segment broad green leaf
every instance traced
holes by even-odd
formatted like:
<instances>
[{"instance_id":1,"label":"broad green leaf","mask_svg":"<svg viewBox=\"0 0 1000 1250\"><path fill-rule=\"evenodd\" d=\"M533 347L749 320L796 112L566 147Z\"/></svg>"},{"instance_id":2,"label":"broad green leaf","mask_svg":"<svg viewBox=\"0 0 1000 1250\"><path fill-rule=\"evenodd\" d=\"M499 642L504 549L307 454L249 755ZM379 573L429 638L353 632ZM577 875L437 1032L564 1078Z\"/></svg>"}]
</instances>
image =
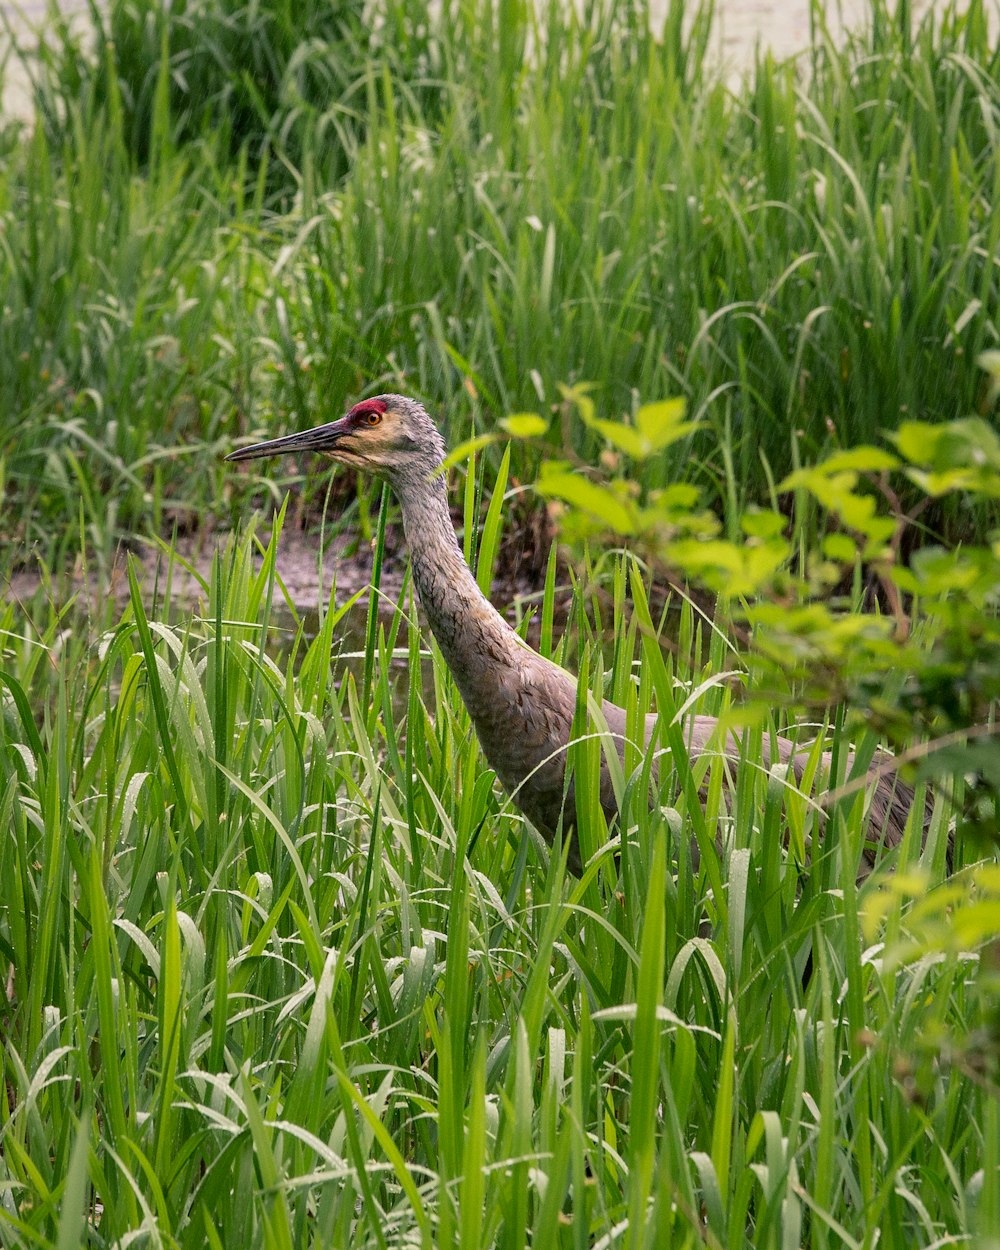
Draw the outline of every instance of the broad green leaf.
<instances>
[{"instance_id":1,"label":"broad green leaf","mask_svg":"<svg viewBox=\"0 0 1000 1250\"><path fill-rule=\"evenodd\" d=\"M544 496L558 499L595 517L617 533L625 535L634 534L636 527L635 510L630 501L624 500L612 487L599 485L578 474L546 464L536 484L536 489Z\"/></svg>"},{"instance_id":2,"label":"broad green leaf","mask_svg":"<svg viewBox=\"0 0 1000 1250\"><path fill-rule=\"evenodd\" d=\"M830 475L847 471L876 473L896 469L899 465L898 458L883 449L868 445L862 445L834 453L815 467L817 471Z\"/></svg>"},{"instance_id":3,"label":"broad green leaf","mask_svg":"<svg viewBox=\"0 0 1000 1250\"><path fill-rule=\"evenodd\" d=\"M702 580L713 589L728 596L750 596L768 586L792 553L790 544L781 538L755 544L736 544L720 539L701 541L694 539L681 539L664 545L664 557L690 577Z\"/></svg>"},{"instance_id":4,"label":"broad green leaf","mask_svg":"<svg viewBox=\"0 0 1000 1250\"><path fill-rule=\"evenodd\" d=\"M752 537L766 539L780 535L784 530L788 519L776 511L752 509L743 514L740 520L741 527L746 534Z\"/></svg>"},{"instance_id":5,"label":"broad green leaf","mask_svg":"<svg viewBox=\"0 0 1000 1250\"><path fill-rule=\"evenodd\" d=\"M843 563L852 563L857 557L857 546L847 535L836 533L825 535L823 542L823 551L831 559Z\"/></svg>"},{"instance_id":6,"label":"broad green leaf","mask_svg":"<svg viewBox=\"0 0 1000 1250\"><path fill-rule=\"evenodd\" d=\"M941 427L929 423L912 421L903 423L896 432L890 435L901 455L914 464L927 464L933 460L941 431Z\"/></svg>"},{"instance_id":7,"label":"broad green leaf","mask_svg":"<svg viewBox=\"0 0 1000 1250\"><path fill-rule=\"evenodd\" d=\"M638 410L634 426L623 421L599 419L590 415L585 419L586 424L600 433L607 441L633 459L642 460L690 434L696 428L695 423L684 422L685 402L682 398L643 406Z\"/></svg>"},{"instance_id":8,"label":"broad green leaf","mask_svg":"<svg viewBox=\"0 0 1000 1250\"><path fill-rule=\"evenodd\" d=\"M650 496L650 503L664 510L686 511L694 508L700 499L700 491L698 487L689 483L676 483L659 490L653 491Z\"/></svg>"},{"instance_id":9,"label":"broad green leaf","mask_svg":"<svg viewBox=\"0 0 1000 1250\"><path fill-rule=\"evenodd\" d=\"M437 470L438 476L454 465L468 459L482 448L497 441L501 436L494 432L489 432L478 435L459 444L448 454Z\"/></svg>"},{"instance_id":10,"label":"broad green leaf","mask_svg":"<svg viewBox=\"0 0 1000 1250\"><path fill-rule=\"evenodd\" d=\"M549 422L539 414L526 412L513 414L501 420L500 424L503 429L514 438L529 438L541 436L548 430Z\"/></svg>"},{"instance_id":11,"label":"broad green leaf","mask_svg":"<svg viewBox=\"0 0 1000 1250\"><path fill-rule=\"evenodd\" d=\"M684 421L686 410L686 400L680 397L668 400L642 405L636 415L636 425L652 450L660 450L693 432L697 423Z\"/></svg>"},{"instance_id":12,"label":"broad green leaf","mask_svg":"<svg viewBox=\"0 0 1000 1250\"><path fill-rule=\"evenodd\" d=\"M987 422L977 417L967 417L941 424L922 422L905 422L891 437L902 455L914 465L940 472L956 468L1000 470L1000 436Z\"/></svg>"},{"instance_id":13,"label":"broad green leaf","mask_svg":"<svg viewBox=\"0 0 1000 1250\"><path fill-rule=\"evenodd\" d=\"M992 472L986 469L955 468L937 472L926 472L914 468L907 471L907 476L927 494L935 498L957 491L983 495L992 498L1000 497L1000 473Z\"/></svg>"},{"instance_id":14,"label":"broad green leaf","mask_svg":"<svg viewBox=\"0 0 1000 1250\"><path fill-rule=\"evenodd\" d=\"M634 459L642 459L649 454L651 449L647 441L639 431L621 422L595 418L589 424L603 436L605 440Z\"/></svg>"}]
</instances>

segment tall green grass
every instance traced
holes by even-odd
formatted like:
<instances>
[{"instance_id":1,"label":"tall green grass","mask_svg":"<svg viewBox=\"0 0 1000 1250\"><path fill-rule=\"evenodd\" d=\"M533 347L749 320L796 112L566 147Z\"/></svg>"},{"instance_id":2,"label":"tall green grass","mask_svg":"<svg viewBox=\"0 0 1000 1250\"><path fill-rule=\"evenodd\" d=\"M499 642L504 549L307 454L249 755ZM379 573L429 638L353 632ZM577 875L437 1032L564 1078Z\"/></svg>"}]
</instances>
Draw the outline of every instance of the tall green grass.
<instances>
[{"instance_id":1,"label":"tall green grass","mask_svg":"<svg viewBox=\"0 0 1000 1250\"><path fill-rule=\"evenodd\" d=\"M363 391L404 390L427 400L452 442L510 412L559 407L561 383L590 382L605 415L626 414L637 401L683 393L701 428L691 441L648 463L645 486L693 480L732 521L749 501L766 502L773 482L826 447L876 440L903 415L948 419L981 402L975 355L996 343L1000 65L982 4L931 11L911 32L907 7L874 6L872 30L835 47L817 9L815 42L796 66L761 57L740 88L727 88L706 53L712 11L702 8L688 32L679 2L653 32L643 6L550 4L541 11L497 0L444 4L436 15L409 0L383 5L360 43L350 14L295 49L282 5L161 7L133 0L112 5L95 55L82 36L49 37L38 70L39 123L7 142L0 160L0 272L3 278L0 505L21 553L38 550L54 561L83 520L105 551L122 535L236 517L260 479L222 479L213 458L236 437L327 420ZM546 452L596 460L595 434L557 421L545 446L516 448L510 471L526 480ZM315 87L295 87L303 58L335 77L325 121ZM240 40L252 41L260 86L233 68ZM192 22L218 23L218 41L192 42ZM962 534L990 523L957 515L940 519Z\"/></svg>"},{"instance_id":2,"label":"tall green grass","mask_svg":"<svg viewBox=\"0 0 1000 1250\"><path fill-rule=\"evenodd\" d=\"M727 715L734 696L719 675L741 665L724 638L685 604L664 637L641 576L613 554L583 570L560 625L554 560L535 604L541 650L581 671L580 736L570 749L587 870L577 881L496 790L439 653L417 630L408 586L390 616L368 613L363 644L343 655L347 607L333 587L315 634L297 621L274 570L284 513L261 550L250 532L218 555L194 614L170 605L171 565L154 593L131 574L129 604L3 603L0 621L0 1237L2 1245L354 1246L875 1246L1000 1237L994 986L977 938L927 942L925 914L988 918L990 876L971 877L959 844L954 883L941 887L950 802L940 794L925 849L911 830L885 878L856 887L863 823L856 797L835 805L824 823L811 799L762 766L764 735L787 729L776 712L745 729L737 765L710 754L691 769L678 711ZM820 32L808 59L811 86L765 59L735 95L706 68L704 19L685 37L677 5L659 41L627 6L551 7L536 26L518 3L445 5L439 21L401 0L349 65L350 124L322 126L313 102L295 112L278 8L257 8L278 102L220 123L220 109L252 84L227 78L231 44L198 62L198 111L183 94L191 9L113 8L109 22L139 20L142 37L106 49L93 72L76 58L71 31L42 53L42 124L4 140L0 162L0 431L5 570L34 552L61 566L135 531L175 532L281 499L281 482L222 473L217 457L237 436L323 420L364 389L413 390L437 408L452 441L508 412L557 404L559 382L594 381L603 412L681 391L703 426L690 445L645 469L647 487L680 478L705 485L729 516L822 442L873 439L898 413L951 416L976 402L972 357L995 333L997 55L979 7L928 18L915 35L881 7L872 35L835 50ZM634 747L616 777L626 833L608 830L596 796L602 729L588 717L587 692L664 718L661 806L647 810L648 760ZM541 450L514 444L479 528L482 478L466 478L466 550L484 586L496 558L506 482L528 477ZM555 422L550 449L593 460L592 434ZM364 502L380 568L389 511ZM839 717L827 731L843 779L848 735Z\"/></svg>"},{"instance_id":3,"label":"tall green grass","mask_svg":"<svg viewBox=\"0 0 1000 1250\"><path fill-rule=\"evenodd\" d=\"M408 589L390 617L369 616L367 641L354 658L337 655L344 617L334 592L316 635L276 633L278 522L260 560L250 534L218 556L198 615L149 612L134 578L129 607L68 630L66 618L4 612L0 756L0 1021L0 1231L4 1246L111 1245L130 1237L179 1246L738 1246L928 1244L1000 1232L997 1093L978 1065L988 1004L974 948L889 963L888 952L909 927L903 895L891 891L864 938L857 918L882 887L855 888L861 811L838 806L822 832L812 803L759 765L767 722L747 731L733 778L721 757L704 760L704 808L677 729L665 730L677 767L664 772L660 810L639 802L642 753L631 752L621 780L627 835L610 843L595 793L602 743L595 725L573 747L580 833L591 863L577 882L498 795L439 653L415 628ZM733 665L726 642L684 607L674 656L665 658L641 585L619 559L574 599L566 633L554 628L554 576L539 606L544 652L576 660L592 692L617 697L636 719L654 707L724 714L731 695L709 676ZM940 880L947 806L939 801L926 853L910 837L897 868ZM606 613L623 622L627 597L636 607L606 655L596 644ZM495 550L496 516L477 544L484 569ZM953 902L973 896L960 876Z\"/></svg>"}]
</instances>

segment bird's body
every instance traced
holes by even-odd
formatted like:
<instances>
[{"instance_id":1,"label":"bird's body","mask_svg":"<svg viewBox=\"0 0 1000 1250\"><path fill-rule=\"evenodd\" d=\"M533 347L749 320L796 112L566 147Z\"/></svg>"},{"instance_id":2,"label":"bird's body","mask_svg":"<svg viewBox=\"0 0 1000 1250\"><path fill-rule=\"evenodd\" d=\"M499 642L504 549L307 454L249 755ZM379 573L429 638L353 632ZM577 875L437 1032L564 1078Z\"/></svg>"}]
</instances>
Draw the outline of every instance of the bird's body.
<instances>
[{"instance_id":1,"label":"bird's body","mask_svg":"<svg viewBox=\"0 0 1000 1250\"><path fill-rule=\"evenodd\" d=\"M561 826L570 833L574 809L565 796L566 754L577 704L577 680L568 672L531 649L482 593L462 554L450 516L444 475L437 472L446 450L436 427L418 403L400 396L384 395L355 406L340 422L239 450L227 458L237 460L300 450L321 451L342 462L371 469L389 481L401 505L403 525L421 608L470 714L487 761L514 802L550 843ZM873 776L869 822L878 841L894 845L902 836L913 793L893 777ZM730 735L722 743L715 718L699 716L684 727L692 758L711 748L739 758L737 745ZM601 710L621 757L626 743L626 712L606 699ZM777 756L801 778L808 756L785 737L776 738ZM618 812L609 768L604 762L601 775L601 802L610 824ZM643 747L650 743L658 721L653 713L646 718ZM763 766L772 764L769 742L765 736ZM571 848L570 863L579 871L579 855Z\"/></svg>"}]
</instances>

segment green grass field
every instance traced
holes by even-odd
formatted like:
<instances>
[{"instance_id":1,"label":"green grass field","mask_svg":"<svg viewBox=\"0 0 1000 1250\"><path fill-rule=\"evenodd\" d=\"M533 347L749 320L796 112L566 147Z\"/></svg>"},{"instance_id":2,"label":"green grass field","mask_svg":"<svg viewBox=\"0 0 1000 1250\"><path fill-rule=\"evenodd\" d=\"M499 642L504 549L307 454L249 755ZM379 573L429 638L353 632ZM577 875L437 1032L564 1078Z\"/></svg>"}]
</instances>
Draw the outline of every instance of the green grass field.
<instances>
[{"instance_id":1,"label":"green grass field","mask_svg":"<svg viewBox=\"0 0 1000 1250\"><path fill-rule=\"evenodd\" d=\"M564 587L555 561L519 621L541 648L638 718L658 709L673 761L648 812L638 748L620 777L624 833L606 826L597 797L600 732L572 744L579 834L590 865L578 880L501 796L409 587L353 639L356 608L333 584L315 629L286 598L278 571L287 484L306 527L374 532L378 569L391 512L367 486L327 499L328 474L239 473L219 462L236 440L330 420L361 393L405 389L429 402L452 444L519 411L555 416L544 439L512 442L496 493L497 447L464 474L466 556L495 561L503 509L553 456L631 473L560 400L560 387L590 381L599 413L619 418L644 401L683 395L697 431L637 469L638 490L696 484L733 539L747 504L772 505L780 477L831 449L882 442L898 419L993 415L977 354L997 346L1000 59L980 5L927 18L916 34L879 5L873 32L838 50L817 30L800 72L762 60L741 90L728 90L706 61L707 9L686 34L676 5L658 41L626 6L550 7L536 25L516 0L466 0L431 20L417 0L384 0L374 31L357 6L193 4L166 13L138 0L111 5L92 60L73 31L56 31L38 61L38 125L0 129L0 579L37 567L40 590L0 609L0 1247L460 1247L464 1250L1000 1245L1000 885L994 848L959 835L947 877L948 836L997 739L955 759L956 784L936 790L926 845L913 823L886 871L856 885L866 823L857 791L822 809L762 764L764 735L792 730L833 750L834 784L846 790L848 746L866 761L877 741L843 705L806 715L793 685L781 701L725 630L676 597L661 614L649 571L614 549L594 550ZM735 767L719 755L689 766L674 713L726 714L753 705ZM984 541L998 518L986 491L948 496L921 517L920 540ZM173 599L177 534L206 533L225 528L195 608ZM115 603L106 572L133 536L166 539L162 573ZM815 506L791 518L802 562L826 523ZM100 593L71 599L65 576L86 565Z\"/></svg>"},{"instance_id":2,"label":"green grass field","mask_svg":"<svg viewBox=\"0 0 1000 1250\"><path fill-rule=\"evenodd\" d=\"M596 852L583 880L571 879L498 797L441 659L406 624L408 598L387 628L374 623L356 674L340 679L335 609L312 641L296 635L272 658L268 624L276 608L272 545L257 572L246 542L220 556L201 618L147 617L137 587L131 608L92 639L54 619L36 640L7 619L8 701L0 751L6 836L0 844L0 940L6 964L0 1213L4 1245L112 1245L131 1232L154 1244L238 1246L819 1245L923 1244L1000 1225L1000 1121L985 1032L990 995L967 942L939 952L891 882L856 890L860 812L848 801L822 830L813 806L759 766L762 725L747 733L728 812L721 759L709 759L704 811L681 758L663 783L661 813L626 807L629 837L611 845L595 797L599 739L573 747L583 844ZM729 698L707 675L732 665L721 636L712 636L704 666L664 662L640 599L605 672L593 678L640 714L695 692L698 710L721 713ZM943 879L947 806L939 802L925 852L912 832L900 853L899 875L924 890ZM989 890L959 874L938 905L989 906ZM552 582L540 606L543 650L563 655L551 636ZM703 651L685 611L680 655ZM620 620L627 582L620 566L610 592ZM393 693L393 654L409 677L403 701ZM689 839L701 844L701 869L691 872Z\"/></svg>"}]
</instances>

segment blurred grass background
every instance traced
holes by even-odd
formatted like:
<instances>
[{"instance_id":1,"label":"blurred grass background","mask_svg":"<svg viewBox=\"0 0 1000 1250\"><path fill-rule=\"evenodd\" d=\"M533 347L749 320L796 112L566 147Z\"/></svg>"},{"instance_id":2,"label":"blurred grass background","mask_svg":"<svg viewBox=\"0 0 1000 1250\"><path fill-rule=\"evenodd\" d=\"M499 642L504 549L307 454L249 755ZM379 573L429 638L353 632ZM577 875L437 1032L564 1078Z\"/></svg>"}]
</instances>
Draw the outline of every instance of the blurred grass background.
<instances>
[{"instance_id":1,"label":"blurred grass background","mask_svg":"<svg viewBox=\"0 0 1000 1250\"><path fill-rule=\"evenodd\" d=\"M911 34L907 10L874 5L871 29L835 47L816 9L814 44L795 67L760 56L740 89L730 90L706 55L712 10L671 5L662 30L651 31L644 5L546 5L539 14L518 0L464 0L433 9L409 0L377 5L370 21L357 4L115 3L94 13L92 34L68 23L49 25L34 66L37 125L8 124L0 141L0 263L4 292L0 337L0 501L10 553L34 552L58 564L78 542L81 521L97 551L132 533L196 528L207 516L231 525L260 495L217 463L236 436L270 434L332 418L365 391L402 390L423 398L453 442L513 411L550 410L562 384L591 383L601 412L620 417L647 400L682 394L701 426L694 439L646 465L642 483L696 482L732 528L747 502L768 502L774 480L825 449L876 440L902 418L951 419L984 402L976 354L997 344L1000 64L982 3L933 9ZM528 481L546 449L595 462L601 444L593 433L564 421L543 446L515 448L511 472ZM934 519L954 536L981 535L989 518L957 514Z\"/></svg>"}]
</instances>

